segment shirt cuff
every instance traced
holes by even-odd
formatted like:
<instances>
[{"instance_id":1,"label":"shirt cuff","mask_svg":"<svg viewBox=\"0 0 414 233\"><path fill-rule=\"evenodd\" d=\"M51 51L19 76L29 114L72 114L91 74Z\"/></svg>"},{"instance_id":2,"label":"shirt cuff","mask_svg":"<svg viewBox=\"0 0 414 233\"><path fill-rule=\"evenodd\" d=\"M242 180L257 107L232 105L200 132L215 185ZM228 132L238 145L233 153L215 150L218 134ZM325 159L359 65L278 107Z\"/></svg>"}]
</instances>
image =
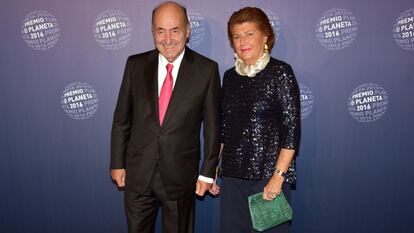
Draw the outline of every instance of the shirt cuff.
<instances>
[{"instance_id":1,"label":"shirt cuff","mask_svg":"<svg viewBox=\"0 0 414 233\"><path fill-rule=\"evenodd\" d=\"M207 177L200 175L199 174L198 180L208 183L212 184L214 180L215 179Z\"/></svg>"}]
</instances>

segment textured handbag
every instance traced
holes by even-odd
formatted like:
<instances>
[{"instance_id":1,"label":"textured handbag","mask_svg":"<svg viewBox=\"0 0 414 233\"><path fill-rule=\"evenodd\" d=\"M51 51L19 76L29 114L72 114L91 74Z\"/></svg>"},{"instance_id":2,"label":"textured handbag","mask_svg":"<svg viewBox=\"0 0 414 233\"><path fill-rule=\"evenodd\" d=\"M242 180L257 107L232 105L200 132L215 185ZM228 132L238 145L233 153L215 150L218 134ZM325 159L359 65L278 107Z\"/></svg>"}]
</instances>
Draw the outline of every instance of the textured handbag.
<instances>
[{"instance_id":1,"label":"textured handbag","mask_svg":"<svg viewBox=\"0 0 414 233\"><path fill-rule=\"evenodd\" d=\"M292 219L292 210L282 191L276 198L271 201L265 200L263 198L263 193L261 192L248 197L249 208L252 220L253 228L259 231L263 231L271 228L281 224Z\"/></svg>"}]
</instances>

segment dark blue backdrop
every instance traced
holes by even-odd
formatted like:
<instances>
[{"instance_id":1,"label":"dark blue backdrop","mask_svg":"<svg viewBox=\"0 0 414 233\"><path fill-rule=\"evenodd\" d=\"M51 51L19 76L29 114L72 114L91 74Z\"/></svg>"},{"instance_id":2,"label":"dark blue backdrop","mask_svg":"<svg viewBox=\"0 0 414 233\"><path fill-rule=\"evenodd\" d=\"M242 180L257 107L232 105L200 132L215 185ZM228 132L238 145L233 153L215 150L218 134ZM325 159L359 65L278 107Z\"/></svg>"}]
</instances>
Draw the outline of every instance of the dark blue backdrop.
<instances>
[{"instance_id":1,"label":"dark blue backdrop","mask_svg":"<svg viewBox=\"0 0 414 233\"><path fill-rule=\"evenodd\" d=\"M301 147L298 159L298 184L293 196L294 219L292 225L292 233L397 232L412 232L413 225L414 193L414 158L410 146L414 144L413 130L414 100L414 4L412 0L383 1L295 0L290 1L272 0L187 1L181 1L189 10L193 32L189 47L219 62L221 74L233 65L233 53L227 41L226 24L231 12L248 5L262 7L268 15L279 37L272 55L291 64L301 85L303 113L303 130ZM116 190L109 177L109 139L112 116L125 62L128 55L145 51L154 48L150 32L151 9L161 1L127 0L116 1L2 0L0 11L1 34L0 129L0 231L8 233L29 232L112 232L126 232L126 223L123 211L122 193ZM219 200L208 197L197 203L196 232L217 232Z\"/></svg>"}]
</instances>

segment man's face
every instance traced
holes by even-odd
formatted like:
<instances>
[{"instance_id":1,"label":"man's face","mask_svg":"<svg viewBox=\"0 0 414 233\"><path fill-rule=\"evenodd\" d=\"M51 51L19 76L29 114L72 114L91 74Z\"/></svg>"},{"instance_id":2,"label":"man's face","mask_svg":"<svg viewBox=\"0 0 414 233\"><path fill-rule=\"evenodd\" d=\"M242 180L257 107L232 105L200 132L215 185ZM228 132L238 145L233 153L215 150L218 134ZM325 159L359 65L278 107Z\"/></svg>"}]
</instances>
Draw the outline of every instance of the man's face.
<instances>
[{"instance_id":1,"label":"man's face","mask_svg":"<svg viewBox=\"0 0 414 233\"><path fill-rule=\"evenodd\" d=\"M182 10L178 7L174 5L167 5L159 8L155 13L153 21L153 25L152 29L154 41L155 45L160 53L171 63L178 57L183 50L185 46L187 39L190 34L190 30L189 26L185 23L183 14Z\"/></svg>"}]
</instances>

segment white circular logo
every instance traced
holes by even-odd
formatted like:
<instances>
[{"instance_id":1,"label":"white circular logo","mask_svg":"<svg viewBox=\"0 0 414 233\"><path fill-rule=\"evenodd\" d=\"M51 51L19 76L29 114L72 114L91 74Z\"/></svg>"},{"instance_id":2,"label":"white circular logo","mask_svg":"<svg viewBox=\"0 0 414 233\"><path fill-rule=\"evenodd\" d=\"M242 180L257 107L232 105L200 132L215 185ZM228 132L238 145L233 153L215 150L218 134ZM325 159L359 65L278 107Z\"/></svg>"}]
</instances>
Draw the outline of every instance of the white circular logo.
<instances>
[{"instance_id":1,"label":"white circular logo","mask_svg":"<svg viewBox=\"0 0 414 233\"><path fill-rule=\"evenodd\" d=\"M53 47L57 42L59 38L60 32L59 25L55 17L46 11L41 10L37 10L26 15L22 23L21 31L24 41L31 47L35 50L42 51L47 50Z\"/></svg>"},{"instance_id":2,"label":"white circular logo","mask_svg":"<svg viewBox=\"0 0 414 233\"><path fill-rule=\"evenodd\" d=\"M264 9L265 14L266 14L269 19L269 22L271 25L277 39L280 35L281 27L279 19L275 13L272 10L268 9Z\"/></svg>"},{"instance_id":3,"label":"white circular logo","mask_svg":"<svg viewBox=\"0 0 414 233\"><path fill-rule=\"evenodd\" d=\"M382 87L377 84L369 83L358 86L355 90L354 90L348 100L348 109L351 115L360 122L366 123L375 121L381 118L385 113L387 109L389 102L389 98L386 92Z\"/></svg>"},{"instance_id":4,"label":"white circular logo","mask_svg":"<svg viewBox=\"0 0 414 233\"><path fill-rule=\"evenodd\" d=\"M82 120L91 118L96 112L98 108L98 102L99 102L97 94L93 87L86 83L82 82L74 82L74 83L67 85L62 93L61 99L61 103L62 107L67 114L72 118L78 120Z\"/></svg>"},{"instance_id":5,"label":"white circular logo","mask_svg":"<svg viewBox=\"0 0 414 233\"><path fill-rule=\"evenodd\" d=\"M132 27L129 18L125 14L118 10L111 9L103 12L98 15L94 23L93 28L93 33L96 40L103 48L110 50L114 50L122 48L127 45L131 38Z\"/></svg>"},{"instance_id":6,"label":"white circular logo","mask_svg":"<svg viewBox=\"0 0 414 233\"><path fill-rule=\"evenodd\" d=\"M402 13L397 19L394 25L393 30L393 37L397 44L406 50L414 51L414 8L412 8Z\"/></svg>"},{"instance_id":7,"label":"white circular logo","mask_svg":"<svg viewBox=\"0 0 414 233\"><path fill-rule=\"evenodd\" d=\"M321 45L330 50L337 50L345 48L349 46L356 37L358 28L356 19L351 12L345 9L334 8L329 10L323 14L316 25L315 30L316 36Z\"/></svg>"},{"instance_id":8,"label":"white circular logo","mask_svg":"<svg viewBox=\"0 0 414 233\"><path fill-rule=\"evenodd\" d=\"M192 49L199 47L203 41L206 35L206 24L202 16L196 11L192 9L188 9L187 13L191 29L191 31L190 40L187 45Z\"/></svg>"},{"instance_id":9,"label":"white circular logo","mask_svg":"<svg viewBox=\"0 0 414 233\"><path fill-rule=\"evenodd\" d=\"M304 84L303 83L299 83L300 93L301 112L301 119L303 119L307 117L311 112L313 107L314 101L313 93L312 93L311 89Z\"/></svg>"}]
</instances>

